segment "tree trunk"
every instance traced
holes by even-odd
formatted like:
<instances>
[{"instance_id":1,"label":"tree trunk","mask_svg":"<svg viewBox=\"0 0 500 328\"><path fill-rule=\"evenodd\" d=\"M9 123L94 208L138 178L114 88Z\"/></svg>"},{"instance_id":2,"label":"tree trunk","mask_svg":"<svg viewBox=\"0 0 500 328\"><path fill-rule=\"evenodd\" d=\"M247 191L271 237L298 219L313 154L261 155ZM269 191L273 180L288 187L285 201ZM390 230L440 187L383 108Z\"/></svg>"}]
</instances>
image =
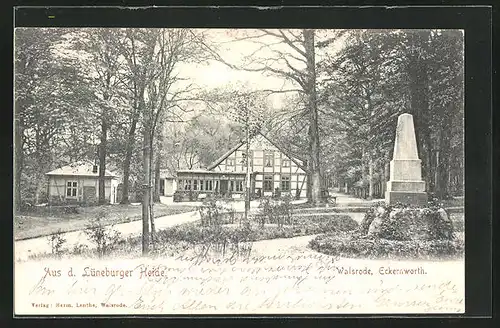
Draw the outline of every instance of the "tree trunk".
<instances>
[{"instance_id":1,"label":"tree trunk","mask_svg":"<svg viewBox=\"0 0 500 328\"><path fill-rule=\"evenodd\" d=\"M310 152L309 156L311 172L311 203L317 204L322 202L321 193L320 157L320 145L318 123L317 96L316 87L315 52L315 47L314 30L305 29L307 30L303 30L304 42L304 47L307 60L307 77L305 83L305 89L307 96L307 102L309 113L309 136Z\"/></svg>"},{"instance_id":2,"label":"tree trunk","mask_svg":"<svg viewBox=\"0 0 500 328\"><path fill-rule=\"evenodd\" d=\"M368 195L369 199L372 199L374 195L374 190L373 171L373 162L371 157L370 155L369 162L369 172L368 176L369 184L369 190Z\"/></svg>"},{"instance_id":3,"label":"tree trunk","mask_svg":"<svg viewBox=\"0 0 500 328\"><path fill-rule=\"evenodd\" d=\"M153 190L154 186L153 181L153 159L154 151L153 144L154 134L149 131L148 133L150 138L149 143L149 159L148 157L149 163L148 167L149 169L148 179L149 201L149 215L151 227L151 239L153 246L154 250L155 232L155 226L153 208L154 203L153 194L154 194Z\"/></svg>"},{"instance_id":4,"label":"tree trunk","mask_svg":"<svg viewBox=\"0 0 500 328\"><path fill-rule=\"evenodd\" d=\"M409 35L411 48L407 67L410 81L411 113L414 117L417 146L419 156L422 161L422 169L425 181L429 191L434 191L434 183L432 153L432 143L430 137L428 113L429 109L429 101L428 90L429 86L428 67L427 59L423 55L427 53L426 45L430 35L430 31L421 31Z\"/></svg>"},{"instance_id":5,"label":"tree trunk","mask_svg":"<svg viewBox=\"0 0 500 328\"><path fill-rule=\"evenodd\" d=\"M386 186L387 177L386 173L385 164L383 169L382 167L381 174L382 179L381 177L380 193L380 197L383 198L385 198L384 197Z\"/></svg>"},{"instance_id":6,"label":"tree trunk","mask_svg":"<svg viewBox=\"0 0 500 328\"><path fill-rule=\"evenodd\" d=\"M137 116L133 118L130 129L128 135L126 148L126 152L124 162L124 173L122 191L122 195L121 204L130 204L129 195L129 187L130 167L133 150L133 148L135 141L135 134L138 121L138 117Z\"/></svg>"},{"instance_id":7,"label":"tree trunk","mask_svg":"<svg viewBox=\"0 0 500 328\"><path fill-rule=\"evenodd\" d=\"M307 165L309 172L306 173L307 178L306 189L306 197L310 203L311 201L312 203L312 181L311 168L309 165Z\"/></svg>"},{"instance_id":8,"label":"tree trunk","mask_svg":"<svg viewBox=\"0 0 500 328\"><path fill-rule=\"evenodd\" d=\"M153 202L158 203L160 202L160 156L158 155L157 154L155 162L154 177L154 187Z\"/></svg>"},{"instance_id":9,"label":"tree trunk","mask_svg":"<svg viewBox=\"0 0 500 328\"><path fill-rule=\"evenodd\" d=\"M21 209L22 198L21 189L21 185L22 171L24 167L23 139L23 123L20 117L19 106L16 106L16 120L14 128L15 130L15 160L14 164L15 172L15 180L14 184L15 188L15 209L18 213Z\"/></svg>"},{"instance_id":10,"label":"tree trunk","mask_svg":"<svg viewBox=\"0 0 500 328\"><path fill-rule=\"evenodd\" d=\"M104 117L102 118L101 127L100 145L99 150L99 168L98 191L98 203L101 205L106 204L105 189L105 179L106 161L107 141L107 137L108 125Z\"/></svg>"},{"instance_id":11,"label":"tree trunk","mask_svg":"<svg viewBox=\"0 0 500 328\"><path fill-rule=\"evenodd\" d=\"M149 132L146 126L143 133L143 174L144 172L142 203L142 221L143 225L142 232L142 255L149 255L149 245L150 243L149 236L150 204L150 195L151 191L150 184L150 174L151 170L150 165L150 141Z\"/></svg>"},{"instance_id":12,"label":"tree trunk","mask_svg":"<svg viewBox=\"0 0 500 328\"><path fill-rule=\"evenodd\" d=\"M440 150L438 158L439 161L436 164L436 193L438 198L442 199L446 199L449 195L449 177L450 165L449 154L450 140L449 131L444 127L440 130L439 143L439 148Z\"/></svg>"}]
</instances>

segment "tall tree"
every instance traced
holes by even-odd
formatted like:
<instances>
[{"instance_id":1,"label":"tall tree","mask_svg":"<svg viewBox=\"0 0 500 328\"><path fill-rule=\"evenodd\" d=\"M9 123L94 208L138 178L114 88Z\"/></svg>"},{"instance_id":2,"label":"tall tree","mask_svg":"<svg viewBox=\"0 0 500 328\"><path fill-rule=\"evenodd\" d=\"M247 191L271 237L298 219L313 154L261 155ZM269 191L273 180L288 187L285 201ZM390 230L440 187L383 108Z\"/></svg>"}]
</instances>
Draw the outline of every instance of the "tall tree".
<instances>
[{"instance_id":1,"label":"tall tree","mask_svg":"<svg viewBox=\"0 0 500 328\"><path fill-rule=\"evenodd\" d=\"M59 56L57 52L58 45L64 41L64 36L68 31L64 29L26 28L16 28L15 33L15 102L14 116L15 120L14 130L15 134L14 143L15 163L15 204L18 211L24 199L39 203L41 194L46 184L45 174L54 164L64 159L67 153L66 149L60 150L60 146L68 141L68 137L64 135L69 129L72 117L78 120L82 113L80 109L87 108L87 89L84 85L80 87L81 80L77 70L77 66L72 60ZM78 154L81 148L73 148L71 153Z\"/></svg>"},{"instance_id":2,"label":"tall tree","mask_svg":"<svg viewBox=\"0 0 500 328\"><path fill-rule=\"evenodd\" d=\"M368 187L368 197L373 197L376 172L384 171L384 164L388 157L391 140L393 123L389 124L403 106L404 97L392 97L391 88L401 82L390 70L388 66L393 61L385 50L390 44L384 34L372 31L361 30L350 32L342 49L334 56L327 56L320 65L320 70L326 78L320 83L320 113L323 124L321 128L325 141L334 149L338 147L344 148L342 143L346 143L350 146L343 150L344 156L332 153L331 156L338 157L340 161L330 160L336 162L344 173L350 173L342 179L361 187ZM325 154L325 158L329 158L329 154Z\"/></svg>"},{"instance_id":3,"label":"tall tree","mask_svg":"<svg viewBox=\"0 0 500 328\"><path fill-rule=\"evenodd\" d=\"M163 164L170 172L174 172L180 169L187 169L207 167L220 157L243 138L243 134L239 124L234 123L227 119L227 110L220 113L204 113L194 117L187 121L167 122L165 126L164 141L164 145L163 149L165 162Z\"/></svg>"},{"instance_id":4,"label":"tall tree","mask_svg":"<svg viewBox=\"0 0 500 328\"><path fill-rule=\"evenodd\" d=\"M108 143L108 135L112 125L117 115L117 105L121 100L118 96L121 85L123 71L121 68L123 60L119 51L123 42L123 36L120 30L111 28L91 28L87 29L78 29L74 35L75 39L73 41L75 48L82 52L87 56L81 56L86 64L86 73L94 90L95 102L95 109L88 114L94 115L98 118L100 130L99 135L98 162L99 167L98 194L98 200L99 204L104 204L107 202L105 196L105 180Z\"/></svg>"},{"instance_id":5,"label":"tall tree","mask_svg":"<svg viewBox=\"0 0 500 328\"><path fill-rule=\"evenodd\" d=\"M446 197L449 181L458 181L455 177L462 169L449 170L448 158L456 158L459 164L464 155L460 152L463 129L463 37L460 31L441 31L437 30L417 31L394 30L388 31L363 30L350 32L344 46L336 56L330 56L319 67L329 78L321 82L320 113L326 132L335 137L326 137L325 141L331 138L333 149L346 149L341 162L335 161L338 174L352 183L366 181L365 176L368 171L368 186L373 187L373 173L378 171L378 177L383 184L387 175L384 165L390 160L393 144L395 123L399 114L405 112L413 113L420 157L428 191L435 192L441 197Z\"/></svg>"},{"instance_id":6,"label":"tall tree","mask_svg":"<svg viewBox=\"0 0 500 328\"><path fill-rule=\"evenodd\" d=\"M245 62L239 65L226 61L221 54L216 54L216 59L235 69L256 72L261 72L281 77L293 84L295 86L288 89L278 88L269 92L292 92L302 94L305 107L307 111L308 129L308 168L311 187L310 200L313 204L321 202L321 187L320 154L321 150L319 136L316 79L316 50L317 46L316 31L311 29L295 30L275 30L264 29L257 31L253 31L241 39L255 43L258 47L256 51L247 56ZM332 43L340 38L341 34L332 30L327 39L320 42L324 46Z\"/></svg>"},{"instance_id":7,"label":"tall tree","mask_svg":"<svg viewBox=\"0 0 500 328\"><path fill-rule=\"evenodd\" d=\"M155 232L152 200L153 194L153 148L157 128L162 116L169 112L177 110L184 110L182 102L190 99L194 90L193 84L185 84L180 88L178 84L183 81L176 71L177 67L180 63L198 59L197 57L200 53L197 42L199 36L186 29L126 29L126 35L127 41L122 50L126 58L130 73L130 77L134 82L132 98L137 104L142 120L143 173L144 177L143 184L142 213L143 229L142 250L145 255L149 253L150 243L150 222L153 236Z\"/></svg>"}]
</instances>

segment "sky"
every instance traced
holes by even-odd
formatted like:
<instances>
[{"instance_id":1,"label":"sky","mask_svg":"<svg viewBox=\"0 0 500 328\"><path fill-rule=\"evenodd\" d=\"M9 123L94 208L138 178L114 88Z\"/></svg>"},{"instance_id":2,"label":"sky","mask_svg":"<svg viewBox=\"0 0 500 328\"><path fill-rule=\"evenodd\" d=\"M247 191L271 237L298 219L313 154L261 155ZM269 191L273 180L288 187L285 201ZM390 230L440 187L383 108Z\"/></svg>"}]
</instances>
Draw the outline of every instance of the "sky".
<instances>
[{"instance_id":1,"label":"sky","mask_svg":"<svg viewBox=\"0 0 500 328\"><path fill-rule=\"evenodd\" d=\"M247 64L252 60L268 60L276 57L276 51L297 56L298 54L287 45L277 43L278 39L272 36L267 36L256 39L241 39L259 35L263 33L257 30L213 29L204 31L209 41L217 47L219 55L228 63L245 67L256 67L262 65L252 66ZM254 90L265 89L280 90L298 88L295 84L281 77L271 76L262 72L250 72L233 69L218 61L213 60L206 64L189 64L180 66L179 71L182 75L188 77L194 83L203 88L223 88L229 85L241 85ZM282 99L285 95L281 94L272 96L270 100L274 107L280 108L283 104ZM306 65L288 56L289 62L295 67L302 69ZM272 67L288 70L285 63L282 59L279 63L272 63ZM324 30L318 33L319 37L328 37L328 32ZM338 42L330 51L336 51L341 47L342 43ZM319 52L316 54L317 60L321 57L323 53ZM295 35L299 34L300 30L291 30ZM283 30L290 37L290 30ZM252 54L251 60L244 58ZM269 30L277 34L279 30Z\"/></svg>"},{"instance_id":2,"label":"sky","mask_svg":"<svg viewBox=\"0 0 500 328\"><path fill-rule=\"evenodd\" d=\"M301 57L297 52L273 36L254 37L264 34L261 30L249 29L197 29L194 33L203 33L206 37L206 43L212 47L225 62L247 68L261 66L250 65L252 61L265 61L269 64L270 59L276 59L278 52L292 55L285 58L294 66L301 69L305 67L304 63L293 59L293 56ZM299 88L292 82L282 77L274 76L260 72L252 72L234 69L216 60L211 60L204 63L182 63L177 65L177 71L181 77L187 78L186 82L180 82L176 87L183 88L192 83L203 90L232 88L250 90L274 90L295 89ZM285 103L283 99L291 93L285 94L274 94L269 97L269 103L273 108L282 109ZM317 30L315 39L320 40L330 36L333 30ZM270 63L275 68L288 70L284 59ZM301 30L282 30L288 37L301 36ZM337 51L343 45L340 40L327 51ZM322 57L323 53L317 50L316 55L317 61ZM65 47L63 52L71 55L72 51ZM279 33L279 30L271 29L270 33ZM199 107L196 104L192 106Z\"/></svg>"}]
</instances>

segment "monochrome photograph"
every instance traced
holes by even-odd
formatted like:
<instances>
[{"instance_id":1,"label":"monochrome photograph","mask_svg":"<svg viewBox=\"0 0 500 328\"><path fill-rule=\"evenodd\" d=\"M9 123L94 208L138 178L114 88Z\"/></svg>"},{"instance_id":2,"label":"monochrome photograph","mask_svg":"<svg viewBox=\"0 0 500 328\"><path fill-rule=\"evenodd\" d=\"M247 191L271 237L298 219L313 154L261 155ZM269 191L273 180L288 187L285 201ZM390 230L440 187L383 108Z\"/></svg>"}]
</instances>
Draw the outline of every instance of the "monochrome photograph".
<instances>
[{"instance_id":1,"label":"monochrome photograph","mask_svg":"<svg viewBox=\"0 0 500 328\"><path fill-rule=\"evenodd\" d=\"M465 312L464 30L449 29L275 29L84 27L17 27L14 32L14 303L16 315L191 315L457 313Z\"/></svg>"}]
</instances>

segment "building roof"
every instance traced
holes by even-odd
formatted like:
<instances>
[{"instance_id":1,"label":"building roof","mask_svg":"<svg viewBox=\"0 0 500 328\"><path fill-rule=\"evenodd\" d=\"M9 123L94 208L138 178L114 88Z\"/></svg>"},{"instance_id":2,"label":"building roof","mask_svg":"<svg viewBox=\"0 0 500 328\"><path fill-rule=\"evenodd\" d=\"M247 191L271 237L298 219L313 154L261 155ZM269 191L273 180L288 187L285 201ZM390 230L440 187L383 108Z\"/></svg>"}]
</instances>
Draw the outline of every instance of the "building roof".
<instances>
[{"instance_id":1,"label":"building roof","mask_svg":"<svg viewBox=\"0 0 500 328\"><path fill-rule=\"evenodd\" d=\"M216 173L222 175L244 175L247 173L243 172L223 171L216 171L201 169L195 169L193 170L181 170L177 171L178 174L189 173L208 174L212 174Z\"/></svg>"},{"instance_id":2,"label":"building roof","mask_svg":"<svg viewBox=\"0 0 500 328\"><path fill-rule=\"evenodd\" d=\"M161 178L170 179L174 179L176 176L176 172L172 173L170 169L166 168L167 169L160 169L160 176Z\"/></svg>"},{"instance_id":3,"label":"building roof","mask_svg":"<svg viewBox=\"0 0 500 328\"><path fill-rule=\"evenodd\" d=\"M244 141L240 141L240 142L225 153L210 165L209 165L207 169L210 170L214 169L217 166L230 155L243 145L246 143Z\"/></svg>"},{"instance_id":4,"label":"building roof","mask_svg":"<svg viewBox=\"0 0 500 328\"><path fill-rule=\"evenodd\" d=\"M308 171L306 167L303 163L298 162L297 159L303 162L304 162L304 160L299 158L295 155L291 154L290 152L286 150L282 147L277 144L273 142L263 134L259 133L264 138L280 151L286 155L298 166L303 170L306 172ZM210 165L209 165L207 169L210 170L214 169L216 167L229 156L235 151L245 144L245 141L240 141L240 142L224 154Z\"/></svg>"},{"instance_id":5,"label":"building roof","mask_svg":"<svg viewBox=\"0 0 500 328\"><path fill-rule=\"evenodd\" d=\"M82 161L83 162L78 162L67 165L46 173L46 175L53 176L60 176L58 175L67 176L77 176L98 177L99 175L99 167L96 174L93 172L93 168L94 164L90 162L86 162ZM109 177L113 178L117 177L117 175L107 170L105 172L105 177Z\"/></svg>"}]
</instances>

